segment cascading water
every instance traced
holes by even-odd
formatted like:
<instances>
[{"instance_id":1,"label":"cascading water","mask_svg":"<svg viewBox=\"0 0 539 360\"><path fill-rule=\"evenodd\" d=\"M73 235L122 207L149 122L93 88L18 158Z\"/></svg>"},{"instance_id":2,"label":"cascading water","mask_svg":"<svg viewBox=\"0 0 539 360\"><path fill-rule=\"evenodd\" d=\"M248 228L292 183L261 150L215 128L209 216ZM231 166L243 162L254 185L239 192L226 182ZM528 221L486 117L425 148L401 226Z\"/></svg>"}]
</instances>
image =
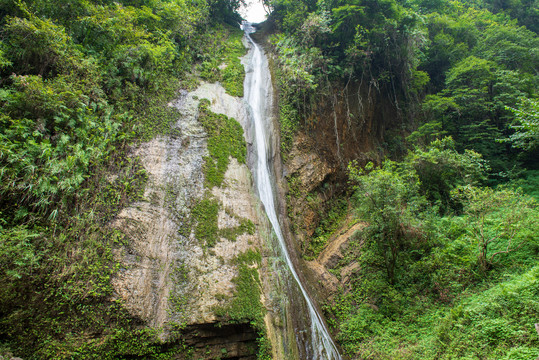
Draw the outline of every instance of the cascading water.
<instances>
[{"instance_id":1,"label":"cascading water","mask_svg":"<svg viewBox=\"0 0 539 360\"><path fill-rule=\"evenodd\" d=\"M250 107L254 128L257 158L255 177L259 195L279 243L281 252L293 278L305 300L310 318L310 325L311 351L306 351L313 360L341 360L341 357L319 313L305 289L296 271L288 251L277 216L275 208L273 186L271 179L268 161L271 156L268 151L271 135L268 130L268 124L263 123L267 120L266 111L268 91L265 87L270 85L265 83L269 77L269 71L262 52L258 45L253 41L249 34L255 31L249 23L243 25L247 37L252 47L251 61L252 71L246 81L246 101Z\"/></svg>"}]
</instances>

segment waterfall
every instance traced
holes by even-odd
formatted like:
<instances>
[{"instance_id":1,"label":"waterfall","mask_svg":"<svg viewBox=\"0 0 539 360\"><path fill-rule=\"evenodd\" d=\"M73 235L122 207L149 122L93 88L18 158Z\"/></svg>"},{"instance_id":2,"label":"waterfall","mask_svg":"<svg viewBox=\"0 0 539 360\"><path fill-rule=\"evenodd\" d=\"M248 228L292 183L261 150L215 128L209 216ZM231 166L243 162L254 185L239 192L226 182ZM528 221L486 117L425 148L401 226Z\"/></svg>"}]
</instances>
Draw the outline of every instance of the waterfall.
<instances>
[{"instance_id":1,"label":"waterfall","mask_svg":"<svg viewBox=\"0 0 539 360\"><path fill-rule=\"evenodd\" d=\"M243 28L252 47L251 65L252 73L246 78L245 87L245 98L250 108L254 128L257 160L255 175L258 192L281 249L280 250L289 270L299 289L306 303L310 320L310 328L311 350L305 352L313 356L308 360L341 360L341 357L333 341L321 316L304 287L293 264L285 242L276 212L274 198L275 198L269 162L272 157L269 151L271 136L269 129L268 119L267 98L272 94L268 89L270 85L270 78L269 71L265 57L260 48L252 39L249 34L255 31L250 24L244 24Z\"/></svg>"}]
</instances>

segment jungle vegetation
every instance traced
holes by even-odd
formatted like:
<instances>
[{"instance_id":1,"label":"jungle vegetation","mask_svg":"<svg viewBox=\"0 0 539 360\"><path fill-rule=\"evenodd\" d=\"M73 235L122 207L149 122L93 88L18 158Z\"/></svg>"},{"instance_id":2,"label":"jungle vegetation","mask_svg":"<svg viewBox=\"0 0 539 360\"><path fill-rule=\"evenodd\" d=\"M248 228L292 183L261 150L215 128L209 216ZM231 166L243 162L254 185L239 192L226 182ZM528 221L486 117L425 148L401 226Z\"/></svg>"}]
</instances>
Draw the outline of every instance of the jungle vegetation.
<instances>
[{"instance_id":1,"label":"jungle vegetation","mask_svg":"<svg viewBox=\"0 0 539 360\"><path fill-rule=\"evenodd\" d=\"M14 354L25 359L63 359L170 358L184 349L181 341L165 346L156 340L158 332L140 326L140 321L131 318L120 302L110 301L112 276L120 269L112 252L127 243L125 235L107 225L124 206L141 197L147 177L138 159L128 154L135 145L159 135L172 134L178 115L168 102L176 98L179 88L194 88L198 77L220 79L232 95L242 95L243 69L234 55L242 52L239 9L240 0L122 0L118 1L98 0L0 0L0 356ZM227 71L218 67L229 58L235 62Z\"/></svg>"},{"instance_id":2,"label":"jungle vegetation","mask_svg":"<svg viewBox=\"0 0 539 360\"><path fill-rule=\"evenodd\" d=\"M282 147L285 159L297 132L312 133L319 123L309 124L316 103L333 101L331 95L355 81L372 85L373 92L388 94L402 120L380 145L383 161L351 161L347 168L347 190L321 210L321 220L314 239L303 247L307 259L315 258L330 238L349 221L366 223L362 230L355 233L340 262L331 271L340 280L344 269L356 269L347 278L334 302L327 302L325 310L344 353L352 359L530 359L539 356L539 336L534 327L539 309L539 211L538 207L539 77L538 2L534 1L374 0L270 0L272 27L271 45L277 60ZM319 121L334 122L330 116L318 116ZM304 198L320 199L315 191ZM291 177L290 190L296 189Z\"/></svg>"},{"instance_id":3,"label":"jungle vegetation","mask_svg":"<svg viewBox=\"0 0 539 360\"><path fill-rule=\"evenodd\" d=\"M347 285L325 309L340 346L350 358L387 359L530 359L538 356L539 338L533 327L539 312L538 188L539 100L537 96L539 55L537 0L492 1L488 0L265 0L275 31L270 41L278 60L279 111L284 154L317 101L331 101L332 91L352 81L369 83L378 92L388 94L403 120L392 139L399 147L380 144L388 159L380 163L350 163L347 168L349 189L323 221L320 250L346 210L368 225L355 238L335 272L352 263L360 264ZM165 346L155 341L157 333L141 329L120 304L110 301L111 278L118 269L112 251L127 242L123 234L106 226L123 207L141 197L147 175L137 159L127 155L133 145L170 131L177 115L167 104L181 88L194 88L197 76L224 83L229 93L241 96L242 69L235 56L243 51L238 44L239 0L0 0L0 355L13 353L26 359L62 359L169 358L182 349L182 342ZM242 303L232 304L237 319L247 316ZM246 275L258 257L242 262ZM222 71L218 65L229 58L236 63Z\"/></svg>"}]
</instances>

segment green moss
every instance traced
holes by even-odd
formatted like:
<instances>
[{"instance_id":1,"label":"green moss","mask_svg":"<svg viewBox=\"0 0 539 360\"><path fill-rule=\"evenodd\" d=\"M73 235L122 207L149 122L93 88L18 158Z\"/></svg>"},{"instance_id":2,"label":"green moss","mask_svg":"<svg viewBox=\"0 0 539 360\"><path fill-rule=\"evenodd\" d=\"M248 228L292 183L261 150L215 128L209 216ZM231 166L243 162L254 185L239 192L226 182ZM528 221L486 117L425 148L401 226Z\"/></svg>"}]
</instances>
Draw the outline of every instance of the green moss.
<instances>
[{"instance_id":1,"label":"green moss","mask_svg":"<svg viewBox=\"0 0 539 360\"><path fill-rule=\"evenodd\" d=\"M195 235L198 240L204 242L206 246L213 247L219 239L218 219L219 205L218 201L211 197L210 195L206 194L203 199L196 204L192 211L192 215L195 222Z\"/></svg>"},{"instance_id":2,"label":"green moss","mask_svg":"<svg viewBox=\"0 0 539 360\"><path fill-rule=\"evenodd\" d=\"M170 280L173 284L173 287L169 297L169 302L170 306L167 310L171 316L175 320L170 322L169 324L175 332L181 332L181 330L185 328L187 321L187 311L188 295L185 291L185 287L188 282L188 270L185 265L182 263L175 266L170 275Z\"/></svg>"},{"instance_id":3,"label":"green moss","mask_svg":"<svg viewBox=\"0 0 539 360\"><path fill-rule=\"evenodd\" d=\"M294 139L300 127L299 116L298 112L294 105L287 100L282 97L280 98L279 115L280 128L281 150L281 154L285 160L287 156L292 149Z\"/></svg>"},{"instance_id":4,"label":"green moss","mask_svg":"<svg viewBox=\"0 0 539 360\"><path fill-rule=\"evenodd\" d=\"M238 226L230 228L220 229L219 232L220 236L227 239L231 241L235 241L239 235L245 234L254 235L255 231L255 226L251 220L245 219L241 219L237 217L240 223Z\"/></svg>"},{"instance_id":5,"label":"green moss","mask_svg":"<svg viewBox=\"0 0 539 360\"><path fill-rule=\"evenodd\" d=\"M234 262L238 268L238 274L232 281L236 286L236 291L229 305L222 307L216 309L216 315L222 317L224 320L236 323L250 322L259 330L264 329L263 318L263 307L260 301L261 291L261 285L258 270L258 266L261 261L261 254L257 251L250 250L237 256Z\"/></svg>"},{"instance_id":6,"label":"green moss","mask_svg":"<svg viewBox=\"0 0 539 360\"><path fill-rule=\"evenodd\" d=\"M248 263L240 263L238 266L239 274L233 281L236 286L236 295L227 313L231 320L237 322L242 322L249 321L253 322L259 326L263 316L262 307L260 300L260 281L257 267L250 267Z\"/></svg>"},{"instance_id":7,"label":"green moss","mask_svg":"<svg viewBox=\"0 0 539 360\"><path fill-rule=\"evenodd\" d=\"M250 323L258 332L258 354L257 358L260 360L267 360L271 359L271 344L267 337L264 321L265 310L260 300L261 294L261 284L258 271L262 258L259 251L251 249L238 255L233 261L237 266L238 270L238 274L232 281L236 286L236 290L228 305L216 308L215 311L216 315L222 318L222 321L234 323Z\"/></svg>"},{"instance_id":8,"label":"green moss","mask_svg":"<svg viewBox=\"0 0 539 360\"><path fill-rule=\"evenodd\" d=\"M208 146L209 156L205 157L204 171L205 177L205 185L208 187L221 186L230 161L230 157L236 158L239 163L245 163L247 152L246 143L243 134L243 130L241 126L237 121L222 114L215 114L209 110L209 100L201 100L199 107L199 120L208 134Z\"/></svg>"},{"instance_id":9,"label":"green moss","mask_svg":"<svg viewBox=\"0 0 539 360\"><path fill-rule=\"evenodd\" d=\"M260 253L261 252L250 249L249 250L237 256L234 262L239 265L239 264L256 265L260 265L262 260L262 258Z\"/></svg>"},{"instance_id":10,"label":"green moss","mask_svg":"<svg viewBox=\"0 0 539 360\"><path fill-rule=\"evenodd\" d=\"M243 85L245 74L244 66L241 63L240 57L244 56L247 51L242 41L243 36L243 32L239 29L228 27L218 27L211 30L214 39L212 51L212 55L206 60L201 63L198 68L201 77L205 80L211 82L215 82L220 81L228 94L232 96L242 97L244 92Z\"/></svg>"}]
</instances>

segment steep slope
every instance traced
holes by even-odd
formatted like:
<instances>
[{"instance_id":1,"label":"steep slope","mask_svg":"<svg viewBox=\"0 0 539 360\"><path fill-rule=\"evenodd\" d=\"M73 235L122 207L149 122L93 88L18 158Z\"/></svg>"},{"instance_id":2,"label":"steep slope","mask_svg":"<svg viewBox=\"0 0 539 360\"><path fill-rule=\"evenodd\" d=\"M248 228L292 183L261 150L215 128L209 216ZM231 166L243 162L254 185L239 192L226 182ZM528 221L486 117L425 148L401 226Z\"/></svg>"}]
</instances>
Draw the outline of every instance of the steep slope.
<instances>
[{"instance_id":1,"label":"steep slope","mask_svg":"<svg viewBox=\"0 0 539 360\"><path fill-rule=\"evenodd\" d=\"M173 105L180 109L180 119L176 123L176 136L156 138L135 150L133 156L139 157L149 176L144 195L145 200L136 202L120 212L113 225L129 237L129 246L119 255L123 268L113 282L118 299L124 302L132 315L142 319L148 326L165 330L160 336L163 341L171 340L175 329L186 328L191 335L201 330L201 336L190 335L188 343L196 349L210 349L204 358L224 356L220 349L226 349L227 358L256 356L256 331L263 330L251 328L248 321L242 326L219 327L226 326L226 316L218 315L218 309L229 307L236 293L235 279L238 275L237 257L249 251L259 253L265 244L258 228L266 226L266 221L256 210L259 206L253 192L252 180L247 166L232 158L225 173L222 186L209 189L218 209L216 216L218 239L215 244L204 243L204 239L197 239L196 228L202 220L194 218L192 211L206 197L204 166L208 153L207 146L208 136L198 119L200 98L208 99L211 104L210 109L247 123L245 112L241 99L226 94L224 88L217 84L204 84L192 93L185 93ZM242 223L250 223L253 229L239 229Z\"/></svg>"}]
</instances>

